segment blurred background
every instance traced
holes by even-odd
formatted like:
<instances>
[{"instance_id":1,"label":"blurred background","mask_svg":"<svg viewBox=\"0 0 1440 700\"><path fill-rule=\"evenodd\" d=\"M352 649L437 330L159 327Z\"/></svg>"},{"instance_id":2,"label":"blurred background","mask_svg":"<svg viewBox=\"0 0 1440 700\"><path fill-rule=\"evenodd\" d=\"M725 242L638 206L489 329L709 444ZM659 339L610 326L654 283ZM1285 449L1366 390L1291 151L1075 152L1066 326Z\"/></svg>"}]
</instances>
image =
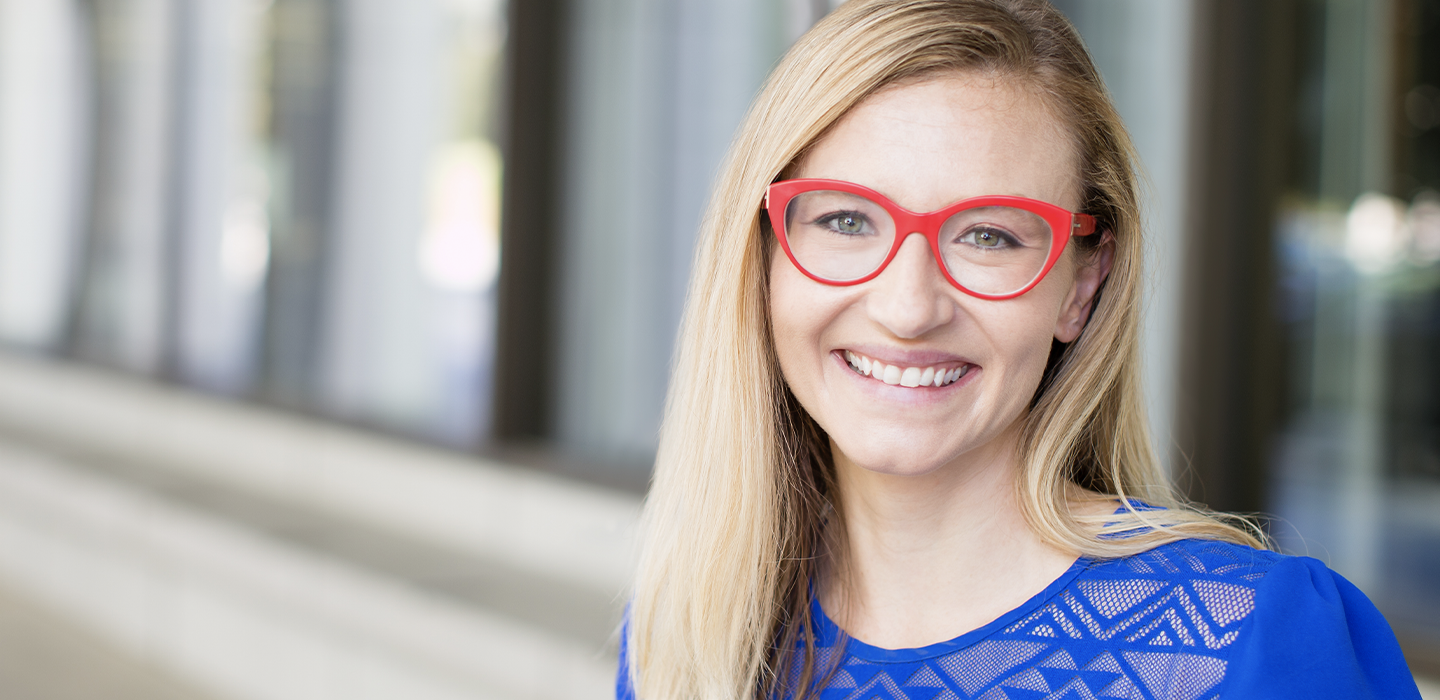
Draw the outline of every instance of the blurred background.
<instances>
[{"instance_id":1,"label":"blurred background","mask_svg":"<svg viewBox=\"0 0 1440 700\"><path fill-rule=\"evenodd\" d=\"M768 71L794 39L833 7L827 0L0 0L0 696L23 699L603 698L609 694L619 619L699 214L728 141ZM1193 498L1220 509L1262 513L1284 549L1321 558L1365 590L1389 617L1430 699L1440 676L1440 0L1056 0L1084 35L1136 140L1146 169L1151 286L1145 317L1145 372L1151 421L1171 473Z\"/></svg>"}]
</instances>

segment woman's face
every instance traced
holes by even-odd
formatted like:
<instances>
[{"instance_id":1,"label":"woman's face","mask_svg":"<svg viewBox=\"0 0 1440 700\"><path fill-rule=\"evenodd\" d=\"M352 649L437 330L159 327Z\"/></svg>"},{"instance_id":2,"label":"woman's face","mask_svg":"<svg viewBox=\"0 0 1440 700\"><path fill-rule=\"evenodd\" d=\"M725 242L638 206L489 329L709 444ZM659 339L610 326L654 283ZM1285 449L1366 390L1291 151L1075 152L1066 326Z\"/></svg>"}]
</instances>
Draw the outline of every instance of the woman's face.
<instances>
[{"instance_id":1,"label":"woman's face","mask_svg":"<svg viewBox=\"0 0 1440 700\"><path fill-rule=\"evenodd\" d=\"M955 461L1005 447L1041 380L1053 338L1068 343L1079 334L1107 264L1077 266L1073 244L1038 286L1016 298L994 302L971 297L947 283L923 235L909 235L888 267L875 279L853 286L828 286L804 276L778 248L771 257L770 311L781 369L795 396L832 438L838 458L875 472L903 475L927 474ZM958 74L898 85L869 97L834 126L799 163L792 177L846 180L873 188L909 211L926 212L978 195L1019 195L1078 210L1080 191L1078 158L1065 127L1027 85L983 74ZM851 369L850 358L907 369L947 371L964 375L946 386L905 387Z\"/></svg>"}]
</instances>

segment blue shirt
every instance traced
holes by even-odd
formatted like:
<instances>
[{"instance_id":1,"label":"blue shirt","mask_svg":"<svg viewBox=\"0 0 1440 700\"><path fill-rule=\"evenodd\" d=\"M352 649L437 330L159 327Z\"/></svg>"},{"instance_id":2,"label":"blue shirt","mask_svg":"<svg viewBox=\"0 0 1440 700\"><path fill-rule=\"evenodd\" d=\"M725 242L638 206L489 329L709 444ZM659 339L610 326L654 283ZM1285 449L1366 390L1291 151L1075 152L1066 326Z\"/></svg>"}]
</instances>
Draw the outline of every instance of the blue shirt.
<instances>
[{"instance_id":1,"label":"blue shirt","mask_svg":"<svg viewBox=\"0 0 1440 700\"><path fill-rule=\"evenodd\" d=\"M850 639L843 642L843 657L821 691L820 700L1081 700L1346 699L1420 700L1419 693L1390 627L1364 594L1321 562L1214 541L1186 540L1117 560L1093 561L1082 558L1038 595L989 624L951 640L916 649L888 650ZM818 659L834 654L841 630L813 603ZM624 642L616 698L632 699Z\"/></svg>"}]
</instances>

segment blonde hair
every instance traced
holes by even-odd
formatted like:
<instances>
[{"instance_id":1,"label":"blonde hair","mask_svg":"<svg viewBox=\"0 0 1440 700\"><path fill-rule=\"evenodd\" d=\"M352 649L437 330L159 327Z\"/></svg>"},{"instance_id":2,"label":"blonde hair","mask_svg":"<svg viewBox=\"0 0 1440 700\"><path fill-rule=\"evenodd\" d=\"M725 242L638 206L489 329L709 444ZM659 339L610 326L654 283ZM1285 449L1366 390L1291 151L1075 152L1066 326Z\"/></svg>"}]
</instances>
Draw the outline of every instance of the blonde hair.
<instances>
[{"instance_id":1,"label":"blonde hair","mask_svg":"<svg viewBox=\"0 0 1440 700\"><path fill-rule=\"evenodd\" d=\"M1042 0L851 0L818 24L794 46L774 71L735 139L702 226L643 527L643 550L629 614L627 646L633 683L641 700L696 698L720 700L771 694L782 684L804 694L817 671L808 600L822 528L834 505L828 438L790 394L778 369L767 310L769 235L759 211L765 190L854 105L889 84L946 71L984 71L1032 84L1067 122L1082 158L1083 211L1094 215L1114 239L1114 264L1080 338L1057 349L1024 424L1018 490L1025 517L1038 536L1055 547L1095 558L1125 557L1177 539L1199 537L1263 546L1259 536L1228 518L1187 505L1175 496L1152 449L1139 383L1138 331L1143 255L1133 147L1090 59L1068 21ZM1128 512L1102 518L1072 514L1078 487L1122 502ZM1136 511L1132 498L1164 509Z\"/></svg>"}]
</instances>

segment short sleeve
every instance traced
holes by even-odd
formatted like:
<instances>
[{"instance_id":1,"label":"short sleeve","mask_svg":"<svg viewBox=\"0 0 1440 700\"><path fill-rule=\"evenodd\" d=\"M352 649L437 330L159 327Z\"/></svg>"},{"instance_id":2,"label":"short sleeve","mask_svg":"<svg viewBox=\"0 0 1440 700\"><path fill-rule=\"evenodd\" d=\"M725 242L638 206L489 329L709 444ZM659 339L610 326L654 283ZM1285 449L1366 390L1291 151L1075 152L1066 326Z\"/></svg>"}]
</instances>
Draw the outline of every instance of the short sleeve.
<instances>
[{"instance_id":1,"label":"short sleeve","mask_svg":"<svg viewBox=\"0 0 1440 700\"><path fill-rule=\"evenodd\" d=\"M627 616L620 633L619 648L619 658L616 682L616 700L634 700L635 696L631 677L628 648L629 635L628 631L629 623L627 610Z\"/></svg>"},{"instance_id":2,"label":"short sleeve","mask_svg":"<svg viewBox=\"0 0 1440 700\"><path fill-rule=\"evenodd\" d=\"M1221 696L1241 700L1252 698L1303 698L1307 700L1420 700L1420 694L1391 628L1370 600L1355 586L1317 560L1306 557L1286 558L1267 573L1256 592L1255 607L1244 641L1231 658Z\"/></svg>"}]
</instances>

